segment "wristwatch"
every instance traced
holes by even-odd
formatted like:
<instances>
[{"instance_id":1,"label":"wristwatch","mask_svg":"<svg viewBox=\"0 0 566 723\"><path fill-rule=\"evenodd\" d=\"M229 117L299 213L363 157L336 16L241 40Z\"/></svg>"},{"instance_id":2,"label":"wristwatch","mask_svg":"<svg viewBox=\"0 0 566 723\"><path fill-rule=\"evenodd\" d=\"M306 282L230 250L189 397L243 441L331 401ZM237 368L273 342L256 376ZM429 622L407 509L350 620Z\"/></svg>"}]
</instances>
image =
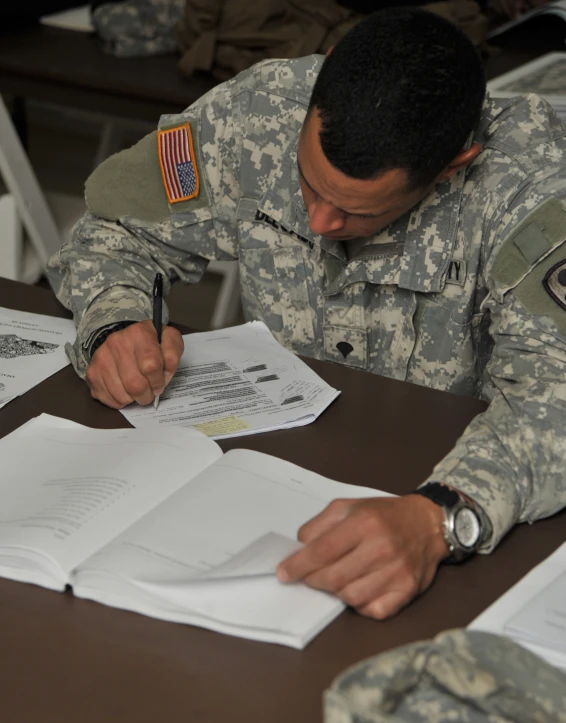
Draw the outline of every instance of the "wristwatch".
<instances>
[{"instance_id":1,"label":"wristwatch","mask_svg":"<svg viewBox=\"0 0 566 723\"><path fill-rule=\"evenodd\" d=\"M444 511L443 534L451 555L444 562L453 562L458 563L469 557L476 552L481 544L484 530L481 516L475 506L456 491L440 483L430 483L412 492L426 497L441 507Z\"/></svg>"}]
</instances>

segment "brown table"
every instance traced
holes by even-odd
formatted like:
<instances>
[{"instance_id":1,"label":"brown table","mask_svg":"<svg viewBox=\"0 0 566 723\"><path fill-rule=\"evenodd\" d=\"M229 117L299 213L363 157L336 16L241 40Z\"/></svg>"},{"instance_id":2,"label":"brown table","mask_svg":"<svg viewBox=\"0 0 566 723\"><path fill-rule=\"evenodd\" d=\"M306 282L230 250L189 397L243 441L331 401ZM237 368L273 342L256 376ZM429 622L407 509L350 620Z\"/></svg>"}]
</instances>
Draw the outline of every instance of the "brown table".
<instances>
[{"instance_id":1,"label":"brown table","mask_svg":"<svg viewBox=\"0 0 566 723\"><path fill-rule=\"evenodd\" d=\"M177 67L178 55L172 55L138 58L118 58L102 53L94 35L40 25L0 38L0 93L33 99L111 115L157 122L161 113L179 113L217 83L212 78L203 76L189 79L182 76Z\"/></svg>"},{"instance_id":2,"label":"brown table","mask_svg":"<svg viewBox=\"0 0 566 723\"><path fill-rule=\"evenodd\" d=\"M491 556L476 558L461 566L442 568L432 589L393 619L381 623L362 618L350 610L345 612L302 651L229 637L206 630L159 621L29 585L0 580L0 721L19 723L130 723L180 722L217 723L313 723L321 719L321 693L341 670L358 660L397 645L432 636L444 629L465 625L566 539L565 513L531 527L516 528ZM318 374L344 392L316 423L303 428L262 434L222 443L224 449L240 446L273 454L339 480L379 487L395 493L407 492L426 477L434 464L448 451L471 418L486 407L482 403L322 362L308 361ZM84 385L68 367L0 410L0 437L44 411L95 427L107 428L128 426L122 415L93 401ZM61 316L66 314L49 291L0 279L0 306Z\"/></svg>"}]
</instances>

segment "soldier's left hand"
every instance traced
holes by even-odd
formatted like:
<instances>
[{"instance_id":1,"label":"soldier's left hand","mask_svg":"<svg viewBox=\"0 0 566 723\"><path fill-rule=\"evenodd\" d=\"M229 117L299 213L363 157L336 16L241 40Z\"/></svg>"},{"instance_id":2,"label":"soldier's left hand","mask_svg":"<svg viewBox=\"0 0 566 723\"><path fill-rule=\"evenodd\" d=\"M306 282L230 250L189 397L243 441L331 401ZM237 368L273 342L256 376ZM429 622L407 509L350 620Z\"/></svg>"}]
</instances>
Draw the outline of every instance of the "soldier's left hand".
<instances>
[{"instance_id":1,"label":"soldier's left hand","mask_svg":"<svg viewBox=\"0 0 566 723\"><path fill-rule=\"evenodd\" d=\"M281 582L301 581L312 587L331 592L362 614L378 619L383 619L393 615L432 584L439 562L448 555L448 549L442 532L443 510L431 500L418 495L410 495L405 497L335 500L318 515L300 528L298 536L305 547L282 562L278 567L277 576Z\"/></svg>"}]
</instances>

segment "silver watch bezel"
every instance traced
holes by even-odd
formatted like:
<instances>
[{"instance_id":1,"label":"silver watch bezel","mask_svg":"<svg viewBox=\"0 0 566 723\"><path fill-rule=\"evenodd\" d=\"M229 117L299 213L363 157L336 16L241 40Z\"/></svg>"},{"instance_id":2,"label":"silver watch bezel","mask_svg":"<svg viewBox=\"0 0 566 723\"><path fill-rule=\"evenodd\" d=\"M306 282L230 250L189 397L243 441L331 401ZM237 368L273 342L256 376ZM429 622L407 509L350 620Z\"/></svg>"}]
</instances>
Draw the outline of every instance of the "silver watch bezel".
<instances>
[{"instance_id":1,"label":"silver watch bezel","mask_svg":"<svg viewBox=\"0 0 566 723\"><path fill-rule=\"evenodd\" d=\"M451 507L442 505L444 512L444 517L443 528L445 540L449 549L451 559L458 563L476 553L481 543L482 535L482 526L480 516L473 506L460 498L458 502ZM465 545L458 537L456 530L456 522L458 515L462 510L468 511L475 517L477 524L477 536L474 542L470 545Z\"/></svg>"}]
</instances>

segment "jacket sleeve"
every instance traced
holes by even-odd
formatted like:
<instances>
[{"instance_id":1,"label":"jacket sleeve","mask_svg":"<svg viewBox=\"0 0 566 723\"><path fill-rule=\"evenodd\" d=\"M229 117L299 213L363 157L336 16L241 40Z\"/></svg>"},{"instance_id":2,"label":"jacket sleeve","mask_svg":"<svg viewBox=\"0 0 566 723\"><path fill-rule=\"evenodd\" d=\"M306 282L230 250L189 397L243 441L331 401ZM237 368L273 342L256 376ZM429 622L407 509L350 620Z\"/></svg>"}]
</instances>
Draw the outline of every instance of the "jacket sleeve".
<instances>
[{"instance_id":1,"label":"jacket sleeve","mask_svg":"<svg viewBox=\"0 0 566 723\"><path fill-rule=\"evenodd\" d=\"M130 149L111 157L98 167L86 183L87 213L76 226L72 240L66 244L49 260L47 274L60 301L73 312L77 333L76 342L66 349L77 372L84 377L89 361L89 347L100 331L122 321L140 321L151 317L151 292L155 275L159 270L165 277L164 295L169 294L172 281L197 282L201 277L210 259L234 259L237 255L235 218L238 195L239 159L238 119L232 113L229 83L214 89L181 115L162 117L159 128L167 130L189 124L194 164L199 183L198 194L189 200L170 203L158 151L158 133L152 133Z\"/></svg>"},{"instance_id":2,"label":"jacket sleeve","mask_svg":"<svg viewBox=\"0 0 566 723\"><path fill-rule=\"evenodd\" d=\"M566 210L563 204L538 187L502 213L492 230L486 246L495 249L486 263L488 294L483 304L491 319L490 330L494 343L484 386L485 396L490 403L487 410L472 421L450 454L434 469L429 481L437 481L451 486L467 495L479 504L491 524L490 534L483 542L480 552L490 552L515 523L535 520L552 515L566 505L566 476L564 472L566 458L566 272L562 278L565 288L553 295L547 289L549 276L559 279L561 264L566 268Z\"/></svg>"}]
</instances>

